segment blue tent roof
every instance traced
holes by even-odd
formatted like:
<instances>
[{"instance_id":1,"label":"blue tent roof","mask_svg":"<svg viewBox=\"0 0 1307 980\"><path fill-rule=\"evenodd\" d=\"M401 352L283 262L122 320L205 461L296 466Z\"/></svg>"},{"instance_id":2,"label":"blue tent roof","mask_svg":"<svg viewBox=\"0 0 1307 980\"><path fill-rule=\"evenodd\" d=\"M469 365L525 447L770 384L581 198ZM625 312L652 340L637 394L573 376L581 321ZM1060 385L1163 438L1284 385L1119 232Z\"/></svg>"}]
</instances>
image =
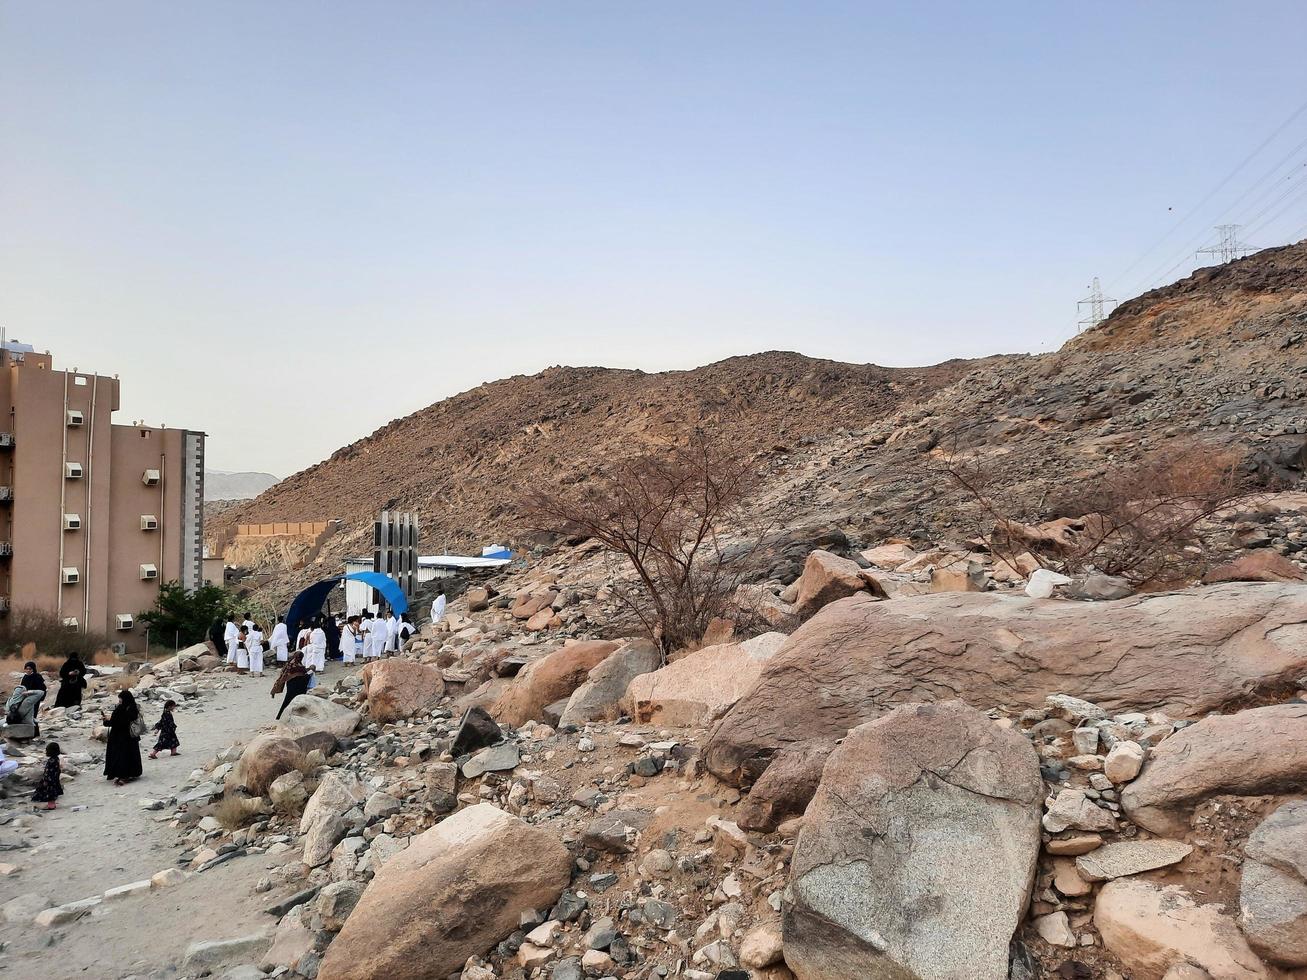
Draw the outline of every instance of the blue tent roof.
<instances>
[{"instance_id":1,"label":"blue tent roof","mask_svg":"<svg viewBox=\"0 0 1307 980\"><path fill-rule=\"evenodd\" d=\"M356 580L364 582L379 591L394 612L400 614L408 611L408 602L397 581L384 573L365 571L334 577L314 583L304 590L292 601L286 616L287 626L292 635L306 622L322 611L325 602L331 590L342 580Z\"/></svg>"}]
</instances>

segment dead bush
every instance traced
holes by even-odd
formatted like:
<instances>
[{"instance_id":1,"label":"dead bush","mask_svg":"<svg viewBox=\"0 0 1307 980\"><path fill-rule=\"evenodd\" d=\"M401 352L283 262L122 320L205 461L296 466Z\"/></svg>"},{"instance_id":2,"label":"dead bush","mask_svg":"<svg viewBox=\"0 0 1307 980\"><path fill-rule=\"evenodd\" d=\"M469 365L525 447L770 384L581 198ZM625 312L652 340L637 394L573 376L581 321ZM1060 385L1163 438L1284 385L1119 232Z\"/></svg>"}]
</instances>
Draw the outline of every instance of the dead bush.
<instances>
[{"instance_id":1,"label":"dead bush","mask_svg":"<svg viewBox=\"0 0 1307 980\"><path fill-rule=\"evenodd\" d=\"M250 798L242 796L227 794L214 806L212 814L225 830L230 832L238 829L246 823L251 821L258 812Z\"/></svg>"},{"instance_id":2,"label":"dead bush","mask_svg":"<svg viewBox=\"0 0 1307 980\"><path fill-rule=\"evenodd\" d=\"M698 430L686 444L612 463L598 475L571 487L530 495L522 504L522 513L533 530L575 539L592 538L625 565L632 578L616 573L611 584L615 595L665 653L697 643L713 618L729 615L736 588L751 572L763 530L749 525L743 504L756 485L756 472L749 458Z\"/></svg>"},{"instance_id":3,"label":"dead bush","mask_svg":"<svg viewBox=\"0 0 1307 980\"><path fill-rule=\"evenodd\" d=\"M25 607L16 607L0 620L0 654L26 659L45 658L56 670L70 653L77 653L85 663L94 663L97 656L108 658L97 662L107 662L112 656L108 637L101 633L67 629L58 614L52 611Z\"/></svg>"},{"instance_id":4,"label":"dead bush","mask_svg":"<svg viewBox=\"0 0 1307 980\"><path fill-rule=\"evenodd\" d=\"M1256 491L1238 453L1195 441L1172 445L1167 450L1108 467L1101 476L1036 500L1018 501L1018 494L1003 482L1001 458L976 450L942 454L942 465L949 478L968 498L965 508L996 558L1016 567L1032 558L1040 566L1071 575L1093 570L1124 578L1140 589L1158 589L1187 582L1200 575L1206 560L1197 529L1217 513Z\"/></svg>"}]
</instances>

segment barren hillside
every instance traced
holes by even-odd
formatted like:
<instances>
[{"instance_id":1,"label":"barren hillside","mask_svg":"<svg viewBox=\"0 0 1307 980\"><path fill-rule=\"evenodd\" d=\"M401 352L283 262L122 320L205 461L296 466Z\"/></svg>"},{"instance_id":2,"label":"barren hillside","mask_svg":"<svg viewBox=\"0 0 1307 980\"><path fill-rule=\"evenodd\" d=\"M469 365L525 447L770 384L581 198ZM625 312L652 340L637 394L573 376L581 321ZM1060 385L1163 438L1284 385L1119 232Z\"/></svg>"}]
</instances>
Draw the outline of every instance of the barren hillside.
<instances>
[{"instance_id":1,"label":"barren hillside","mask_svg":"<svg viewBox=\"0 0 1307 980\"><path fill-rule=\"evenodd\" d=\"M1307 244L1298 244L1204 271L1125 304L1102 326L1051 354L998 356L919 369L892 369L819 360L781 351L738 357L693 370L653 374L624 370L559 367L478 387L394 422L221 516L215 522L343 519L345 527L303 575L334 569L342 556L361 547L375 513L386 506L421 512L424 547L468 548L490 541L511 540L518 527L513 507L528 488L583 479L612 459L680 438L701 424L756 452L766 477L758 505L778 527L813 524L837 528L863 544L918 528L932 534L965 531L964 498L943 474L942 458L958 445L996 461L1005 494L1039 508L1092 483L1110 467L1153 453L1232 449L1265 479L1296 480L1302 473L1307 412Z\"/></svg>"},{"instance_id":2,"label":"barren hillside","mask_svg":"<svg viewBox=\"0 0 1307 980\"><path fill-rule=\"evenodd\" d=\"M519 376L481 386L393 422L320 463L281 482L250 502L220 514L211 529L246 521L343 519L347 530L325 551L328 561L355 547L377 511L385 507L415 509L422 514L423 541L433 546L468 547L512 534L511 507L529 488L580 479L609 460L682 438L698 424L752 450L790 449L838 430L856 430L953 382L969 369L967 362L951 362L931 368L902 370L821 360L786 352L770 352L730 359L693 370L658 373L600 368L554 367L533 376Z\"/></svg>"},{"instance_id":3,"label":"barren hillside","mask_svg":"<svg viewBox=\"0 0 1307 980\"><path fill-rule=\"evenodd\" d=\"M1299 314L1307 304L1307 240L1295 244L1269 249L1223 265L1202 268L1178 282L1145 293L1118 306L1104 323L1069 342L1067 350L1119 350L1166 344L1197 338L1215 338L1223 335L1235 338L1252 322L1278 314Z\"/></svg>"}]
</instances>

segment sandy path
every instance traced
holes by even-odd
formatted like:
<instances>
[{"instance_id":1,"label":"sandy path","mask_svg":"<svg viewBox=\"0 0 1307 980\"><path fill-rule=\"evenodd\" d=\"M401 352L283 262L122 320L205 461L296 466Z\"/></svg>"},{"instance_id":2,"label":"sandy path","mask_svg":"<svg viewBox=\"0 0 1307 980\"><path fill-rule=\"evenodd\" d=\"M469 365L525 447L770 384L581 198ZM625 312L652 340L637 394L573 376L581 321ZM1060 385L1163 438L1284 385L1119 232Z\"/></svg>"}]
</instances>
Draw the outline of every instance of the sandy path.
<instances>
[{"instance_id":1,"label":"sandy path","mask_svg":"<svg viewBox=\"0 0 1307 980\"><path fill-rule=\"evenodd\" d=\"M25 893L39 893L49 907L102 894L109 888L141 880L177 864L176 831L168 826L173 810L141 810L139 800L174 796L191 771L233 742L246 741L258 728L271 722L280 699L269 698L272 677L239 679L239 686L211 693L202 700L204 711L179 709L176 716L182 748L179 757L144 758L144 777L121 789L102 777L100 766L85 766L77 778L64 780L65 793L58 810L27 818L31 848L0 853L0 861L20 866L19 874L0 879L0 904ZM191 940L228 938L272 928L276 922L260 909L291 890L284 888L262 895L252 894L255 881L282 860L256 855L233 860L174 887L102 904L78 922L48 930L12 923L0 924L0 975L45 980L72 978L176 977L182 951ZM59 735L64 751L103 753L103 744ZM145 713L152 725L159 708L151 703ZM141 744L147 750L155 737L151 733ZM74 812L71 807L84 804L89 808ZM32 813L25 805L16 812Z\"/></svg>"}]
</instances>

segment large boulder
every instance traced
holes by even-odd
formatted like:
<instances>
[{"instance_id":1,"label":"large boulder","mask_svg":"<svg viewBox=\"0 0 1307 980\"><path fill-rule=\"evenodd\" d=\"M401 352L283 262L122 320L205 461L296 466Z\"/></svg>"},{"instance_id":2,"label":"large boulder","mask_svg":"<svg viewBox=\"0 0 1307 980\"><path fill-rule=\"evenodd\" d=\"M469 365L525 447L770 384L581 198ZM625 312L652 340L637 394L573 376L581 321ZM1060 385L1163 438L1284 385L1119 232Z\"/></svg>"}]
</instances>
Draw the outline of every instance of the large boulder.
<instances>
[{"instance_id":1,"label":"large boulder","mask_svg":"<svg viewBox=\"0 0 1307 980\"><path fill-rule=\"evenodd\" d=\"M1182 834L1188 827L1188 813L1197 802L1216 794L1252 795L1287 790L1299 790L1307 781L1307 704L1282 704L1209 717L1176 733L1156 746L1141 775L1123 789L1121 801L1127 815L1139 825L1157 834Z\"/></svg>"},{"instance_id":2,"label":"large boulder","mask_svg":"<svg viewBox=\"0 0 1307 980\"><path fill-rule=\"evenodd\" d=\"M1119 959L1132 980L1161 980L1173 966L1186 962L1204 969L1210 977L1225 980L1263 980L1269 976L1265 966L1249 947L1233 920L1216 905L1198 905L1177 886L1164 887L1136 878L1122 878L1104 885L1094 906L1094 922L1108 951Z\"/></svg>"},{"instance_id":3,"label":"large boulder","mask_svg":"<svg viewBox=\"0 0 1307 980\"><path fill-rule=\"evenodd\" d=\"M591 670L619 647L615 642L590 640L570 643L528 664L516 677L511 685L490 710L491 714L502 722L517 727L528 721L542 719L545 707L557 701L567 699L587 678Z\"/></svg>"},{"instance_id":4,"label":"large boulder","mask_svg":"<svg viewBox=\"0 0 1307 980\"><path fill-rule=\"evenodd\" d=\"M701 648L658 670L635 677L629 685L621 703L626 712L641 723L678 727L693 727L709 724L736 703L758 680L766 663L787 638L782 633L766 633L741 643L731 643Z\"/></svg>"},{"instance_id":5,"label":"large boulder","mask_svg":"<svg viewBox=\"0 0 1307 980\"><path fill-rule=\"evenodd\" d=\"M1039 853L1042 788L1038 757L1029 741L959 701L902 706L881 719L854 729L830 757L798 838L784 910L784 957L799 980L903 980L924 977L1005 980L1010 940L1026 910Z\"/></svg>"},{"instance_id":6,"label":"large boulder","mask_svg":"<svg viewBox=\"0 0 1307 980\"><path fill-rule=\"evenodd\" d=\"M356 731L361 719L358 713L344 706L314 695L304 695L294 699L286 709L276 727L276 732L289 738L296 739L315 733L328 733L338 738L344 738Z\"/></svg>"},{"instance_id":7,"label":"large boulder","mask_svg":"<svg viewBox=\"0 0 1307 980\"><path fill-rule=\"evenodd\" d=\"M636 639L625 644L613 652L590 671L587 679L572 694L559 720L559 724L581 726L590 721L604 718L616 712L618 702L625 693L631 681L638 676L658 669L662 662L661 650L651 641L646 639Z\"/></svg>"},{"instance_id":8,"label":"large boulder","mask_svg":"<svg viewBox=\"0 0 1307 980\"><path fill-rule=\"evenodd\" d=\"M367 791L357 777L328 770L322 777L317 788L306 804L300 822L300 831L304 836L302 862L311 867L316 867L330 860L332 850L353 826L349 814L366 799Z\"/></svg>"},{"instance_id":9,"label":"large boulder","mask_svg":"<svg viewBox=\"0 0 1307 980\"><path fill-rule=\"evenodd\" d=\"M1242 870L1240 898L1240 924L1252 948L1268 960L1289 967L1307 967L1307 801L1296 800L1284 804L1264 820L1249 837L1244 849L1246 857Z\"/></svg>"},{"instance_id":10,"label":"large boulder","mask_svg":"<svg viewBox=\"0 0 1307 980\"><path fill-rule=\"evenodd\" d=\"M319 980L441 980L460 971L470 956L481 955L518 928L524 910L550 908L570 882L571 854L556 837L486 803L470 806L411 839L410 845L378 870L323 959L318 974Z\"/></svg>"},{"instance_id":11,"label":"large boulder","mask_svg":"<svg viewBox=\"0 0 1307 980\"><path fill-rule=\"evenodd\" d=\"M817 788L826 762L833 748L832 744L813 740L780 751L763 774L753 786L738 812L737 823L742 829L764 833L774 832L786 819L803 814Z\"/></svg>"},{"instance_id":12,"label":"large boulder","mask_svg":"<svg viewBox=\"0 0 1307 980\"><path fill-rule=\"evenodd\" d=\"M862 594L828 605L792 635L782 650L766 664L758 684L725 715L705 746L705 764L716 774L740 785L758 776L781 747L809 740L832 740L900 703L962 697L974 705L1037 709L1051 693L1068 693L1116 710L1162 710L1177 718L1201 714L1307 673L1307 586L1234 583L1187 591L1139 596L1102 604L1061 602L983 593L945 593L881 602Z\"/></svg>"},{"instance_id":13,"label":"large boulder","mask_svg":"<svg viewBox=\"0 0 1307 980\"><path fill-rule=\"evenodd\" d=\"M798 583L795 611L801 617L806 618L831 602L865 591L870 588L869 580L863 576L857 563L823 550L815 550L808 556Z\"/></svg>"},{"instance_id":14,"label":"large boulder","mask_svg":"<svg viewBox=\"0 0 1307 980\"><path fill-rule=\"evenodd\" d=\"M230 792L243 789L253 796L263 796L275 780L287 773L300 768L305 760L305 754L299 745L291 739L275 734L265 734L256 737L246 746L237 762L227 774L224 787Z\"/></svg>"},{"instance_id":15,"label":"large boulder","mask_svg":"<svg viewBox=\"0 0 1307 980\"><path fill-rule=\"evenodd\" d=\"M409 718L431 707L443 696L445 687L442 672L438 667L406 659L388 658L371 662L364 667L362 673L369 714L374 720L385 723Z\"/></svg>"}]
</instances>

